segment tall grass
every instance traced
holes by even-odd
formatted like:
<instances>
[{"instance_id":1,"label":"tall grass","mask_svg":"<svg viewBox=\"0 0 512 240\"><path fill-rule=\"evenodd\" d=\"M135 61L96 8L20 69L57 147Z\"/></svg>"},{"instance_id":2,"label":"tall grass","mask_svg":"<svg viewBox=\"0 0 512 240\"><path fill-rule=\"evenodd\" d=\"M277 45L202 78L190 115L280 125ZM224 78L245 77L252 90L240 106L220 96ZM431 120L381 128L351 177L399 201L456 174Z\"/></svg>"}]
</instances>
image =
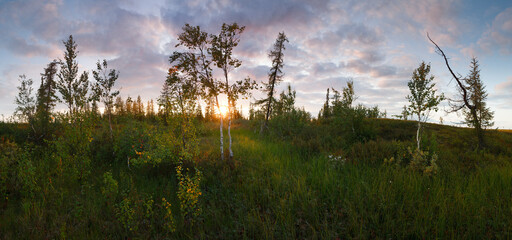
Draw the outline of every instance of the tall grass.
<instances>
[{"instance_id":1,"label":"tall grass","mask_svg":"<svg viewBox=\"0 0 512 240\"><path fill-rule=\"evenodd\" d=\"M474 151L470 130L429 124L424 145L439 155L439 173L431 177L410 169L406 165L384 164L384 158L392 157L399 149L413 144L414 124L405 121L375 120L375 138L363 142L336 144L336 136L325 136L332 144L324 144L313 127L304 135L292 136L296 139L276 139L271 136L263 136L242 124L232 126L234 161L220 161L216 126L207 124L198 131L201 154L195 160L204 177L201 186L202 195L199 199L202 211L194 226L180 223L180 200L177 196L179 185L175 175L175 166L170 163L140 169L128 168L123 156L121 160L104 158L112 153L101 154L95 153L89 177L80 183L58 176L58 159L48 158L53 152L35 148L31 160L36 169L38 193L33 197L11 194L12 199L0 207L0 238L44 238L117 239L126 237L148 239L284 239L409 238L512 238L512 133L493 131L488 133L488 150ZM116 204L128 198L133 205L153 198L156 213L161 207L157 202L163 198L170 202L178 224L175 232L163 231L162 216L157 214L142 221L141 226L151 226L151 230L141 229L137 232L130 232L119 222ZM104 173L111 171L120 193L113 199L106 201L101 191ZM330 134L324 128L320 134Z\"/></svg>"},{"instance_id":2,"label":"tall grass","mask_svg":"<svg viewBox=\"0 0 512 240\"><path fill-rule=\"evenodd\" d=\"M241 163L236 175L210 175L207 181L206 212L211 211L206 227L205 236L214 231L215 237L239 238L256 238L283 239L312 238L327 239L338 238L468 238L509 237L512 224L510 218L512 211L510 197L512 193L512 165L508 160L470 170L444 167L438 175L431 177L399 167L365 162L357 164L352 160L340 165L334 166L325 154L305 156L288 143L268 141L249 131L241 129L234 132L235 148ZM360 149L368 151L370 155L380 149ZM483 158L490 156L478 155ZM448 164L442 166L457 166Z\"/></svg>"}]
</instances>

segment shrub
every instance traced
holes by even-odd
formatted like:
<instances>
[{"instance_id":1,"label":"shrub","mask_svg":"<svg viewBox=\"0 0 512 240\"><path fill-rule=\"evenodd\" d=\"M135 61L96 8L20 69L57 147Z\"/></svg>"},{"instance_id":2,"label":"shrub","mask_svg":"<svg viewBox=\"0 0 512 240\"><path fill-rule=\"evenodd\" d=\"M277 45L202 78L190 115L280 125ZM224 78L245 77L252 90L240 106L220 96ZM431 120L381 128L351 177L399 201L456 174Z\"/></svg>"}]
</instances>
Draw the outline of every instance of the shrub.
<instances>
[{"instance_id":1,"label":"shrub","mask_svg":"<svg viewBox=\"0 0 512 240\"><path fill-rule=\"evenodd\" d=\"M113 202L115 199L118 193L118 181L117 181L113 178L112 173L113 172L109 171L103 174L103 186L101 187L101 191L103 195L109 204Z\"/></svg>"},{"instance_id":2,"label":"shrub","mask_svg":"<svg viewBox=\"0 0 512 240\"><path fill-rule=\"evenodd\" d=\"M0 141L0 201L7 200L9 192L13 190L12 178L14 180L16 173L12 170L16 169L16 165L18 160L17 156L19 152L18 146L13 142L1 136Z\"/></svg>"},{"instance_id":3,"label":"shrub","mask_svg":"<svg viewBox=\"0 0 512 240\"><path fill-rule=\"evenodd\" d=\"M23 196L32 198L37 191L38 193L39 187L37 183L36 172L36 168L31 160L31 148L27 147L20 155L18 164L17 169L17 178L21 186L21 192Z\"/></svg>"},{"instance_id":4,"label":"shrub","mask_svg":"<svg viewBox=\"0 0 512 240\"><path fill-rule=\"evenodd\" d=\"M149 139L154 130L153 128L144 123L136 121L131 121L128 125L124 127L122 131L118 132L114 138L114 148L115 160L119 162L124 163L128 162L129 160L137 157L136 152L144 152L148 146Z\"/></svg>"},{"instance_id":5,"label":"shrub","mask_svg":"<svg viewBox=\"0 0 512 240\"><path fill-rule=\"evenodd\" d=\"M428 151L424 151L416 149L412 150L412 147L407 147L407 151L405 152L402 147L398 149L397 153L393 157L384 159L385 164L394 164L398 166L406 165L408 169L414 171L423 173L425 175L430 176L435 175L439 172L439 168L437 164L438 156L435 152L430 155Z\"/></svg>"},{"instance_id":6,"label":"shrub","mask_svg":"<svg viewBox=\"0 0 512 240\"><path fill-rule=\"evenodd\" d=\"M438 173L439 169L436 162L437 162L438 158L436 152L431 155L426 151L418 150L419 149L413 150L410 149L412 148L408 148L408 151L411 157L411 160L408 166L411 170L416 171L422 172L426 175L430 175L428 176L434 175Z\"/></svg>"},{"instance_id":7,"label":"shrub","mask_svg":"<svg viewBox=\"0 0 512 240\"><path fill-rule=\"evenodd\" d=\"M201 214L201 208L199 202L199 198L202 194L200 187L200 182L202 177L202 173L195 167L195 173L193 177L183 173L182 165L178 165L176 168L176 175L178 179L179 184L178 189L178 197L180 201L180 209L185 222L193 225Z\"/></svg>"},{"instance_id":8,"label":"shrub","mask_svg":"<svg viewBox=\"0 0 512 240\"><path fill-rule=\"evenodd\" d=\"M60 136L50 142L50 146L53 150L51 158L58 160L62 170L67 179L74 180L74 179L85 180L89 174L91 169L91 142L93 141L92 132L94 128L94 122L85 114L82 116L77 116L73 118L68 118L64 116L59 117L62 122L61 127L62 132Z\"/></svg>"},{"instance_id":9,"label":"shrub","mask_svg":"<svg viewBox=\"0 0 512 240\"><path fill-rule=\"evenodd\" d=\"M175 232L176 230L176 225L173 214L172 213L172 205L164 198L162 198L162 207L164 210L164 229L165 229L170 232Z\"/></svg>"},{"instance_id":10,"label":"shrub","mask_svg":"<svg viewBox=\"0 0 512 240\"><path fill-rule=\"evenodd\" d=\"M130 232L135 231L137 231L136 219L135 218L136 212L132 202L129 198L124 198L121 202L117 204L116 211L116 215L118 220L126 231Z\"/></svg>"}]
</instances>

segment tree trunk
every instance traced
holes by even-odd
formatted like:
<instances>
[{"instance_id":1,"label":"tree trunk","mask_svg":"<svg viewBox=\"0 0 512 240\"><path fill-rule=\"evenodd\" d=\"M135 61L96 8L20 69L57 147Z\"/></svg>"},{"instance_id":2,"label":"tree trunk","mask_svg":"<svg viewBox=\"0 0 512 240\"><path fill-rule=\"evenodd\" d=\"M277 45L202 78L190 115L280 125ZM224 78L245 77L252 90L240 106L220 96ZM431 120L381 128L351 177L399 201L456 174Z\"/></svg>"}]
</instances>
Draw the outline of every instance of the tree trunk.
<instances>
[{"instance_id":1,"label":"tree trunk","mask_svg":"<svg viewBox=\"0 0 512 240\"><path fill-rule=\"evenodd\" d=\"M262 130L267 128L268 124L269 117L271 109L271 107L273 96L275 80L275 77L273 77L272 85L271 86L271 90L269 96L267 106L267 110L264 125ZM275 74L272 75L275 76Z\"/></svg>"},{"instance_id":2,"label":"tree trunk","mask_svg":"<svg viewBox=\"0 0 512 240\"><path fill-rule=\"evenodd\" d=\"M420 150L420 140L421 140L420 136L421 122L419 118L418 121L418 126L416 138L417 142L417 149Z\"/></svg>"},{"instance_id":3,"label":"tree trunk","mask_svg":"<svg viewBox=\"0 0 512 240\"><path fill-rule=\"evenodd\" d=\"M478 143L477 148L480 149L484 147L485 147L485 145L482 127L481 128L481 124L477 115L476 108L470 108L471 113L473 117L473 125L474 125L478 141Z\"/></svg>"},{"instance_id":4,"label":"tree trunk","mask_svg":"<svg viewBox=\"0 0 512 240\"><path fill-rule=\"evenodd\" d=\"M108 113L109 121L110 137L113 142L113 132L111 120L111 114L109 109L109 115Z\"/></svg>"},{"instance_id":5,"label":"tree trunk","mask_svg":"<svg viewBox=\"0 0 512 240\"><path fill-rule=\"evenodd\" d=\"M233 157L232 144L231 131L230 133L231 123L231 110L232 109L228 108L228 128L229 144L229 159L231 160Z\"/></svg>"},{"instance_id":6,"label":"tree trunk","mask_svg":"<svg viewBox=\"0 0 512 240\"><path fill-rule=\"evenodd\" d=\"M223 149L223 118L220 110L220 106L217 95L216 97L215 95L216 101L216 103L219 111L220 123L220 148L221 160L225 159L224 158Z\"/></svg>"}]
</instances>

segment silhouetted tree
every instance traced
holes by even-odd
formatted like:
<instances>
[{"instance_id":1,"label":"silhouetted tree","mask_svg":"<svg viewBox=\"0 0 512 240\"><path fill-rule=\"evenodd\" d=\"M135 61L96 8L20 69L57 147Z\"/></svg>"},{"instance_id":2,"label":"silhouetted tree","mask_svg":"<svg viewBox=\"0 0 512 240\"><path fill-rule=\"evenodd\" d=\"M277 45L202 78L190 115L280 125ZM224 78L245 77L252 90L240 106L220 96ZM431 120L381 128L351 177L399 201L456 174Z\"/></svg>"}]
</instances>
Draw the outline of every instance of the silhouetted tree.
<instances>
[{"instance_id":1,"label":"silhouetted tree","mask_svg":"<svg viewBox=\"0 0 512 240\"><path fill-rule=\"evenodd\" d=\"M136 117L140 120L142 120L143 119L145 115L144 110L144 106L141 98L139 94L135 103L134 102L134 107L136 110Z\"/></svg>"},{"instance_id":2,"label":"silhouetted tree","mask_svg":"<svg viewBox=\"0 0 512 240\"><path fill-rule=\"evenodd\" d=\"M244 26L240 26L236 23L231 24L229 25L224 23L221 28L221 32L217 35L211 35L211 46L209 50L211 52L213 63L222 70L224 77L224 81L221 85L222 92L226 94L228 98L228 111L227 115L228 119L229 154L230 159L233 157L231 131L230 133L233 109L236 105L236 102L240 96L246 96L249 92L255 86L255 82L247 78L240 81L230 82L229 73L233 70L241 66L241 61L233 57L233 50L238 44L240 40L240 36L243 32L245 28Z\"/></svg>"},{"instance_id":3,"label":"silhouetted tree","mask_svg":"<svg viewBox=\"0 0 512 240\"><path fill-rule=\"evenodd\" d=\"M326 100L319 114L318 118L321 119L328 119L330 116L330 106L329 102L330 100L329 93L330 89L328 88L327 87Z\"/></svg>"},{"instance_id":4,"label":"silhouetted tree","mask_svg":"<svg viewBox=\"0 0 512 240\"><path fill-rule=\"evenodd\" d=\"M120 96L117 96L117 97L114 104L115 110L115 114L119 116L121 116L125 114L125 109L124 102Z\"/></svg>"},{"instance_id":5,"label":"silhouetted tree","mask_svg":"<svg viewBox=\"0 0 512 240\"><path fill-rule=\"evenodd\" d=\"M429 114L431 110L437 111L439 103L444 99L444 95L436 95L435 82L433 84L434 76L430 75L430 64L426 64L423 61L418 68L413 71L412 79L408 82L408 86L410 91L410 95L407 95L406 98L410 103L407 110L411 115L415 115L417 118L417 125L418 125L416 137L417 143L417 149L420 150L421 132L421 123L427 121Z\"/></svg>"},{"instance_id":6,"label":"silhouetted tree","mask_svg":"<svg viewBox=\"0 0 512 240\"><path fill-rule=\"evenodd\" d=\"M35 105L36 103L34 98L32 95L33 87L32 89L33 79L27 79L25 75L20 75L19 78L20 86L17 87L18 91L18 96L15 97L15 103L17 106L14 115L17 116L20 121L29 123L32 127L32 121L34 116L35 110Z\"/></svg>"},{"instance_id":7,"label":"silhouetted tree","mask_svg":"<svg viewBox=\"0 0 512 240\"><path fill-rule=\"evenodd\" d=\"M482 126L477 112L477 106L472 103L470 99L471 95L468 91L467 86L464 85L462 77L460 74L455 74L451 68L447 57L443 51L430 37L427 32L428 39L435 45L436 51L439 54L443 57L446 65L452 77L456 80L460 95L460 96L463 99L454 101L456 102L460 102L460 104L456 103L452 104L452 112L458 111L465 107L467 108L471 115L473 120L473 124L477 136L478 142L477 148L481 148L485 146Z\"/></svg>"},{"instance_id":8,"label":"silhouetted tree","mask_svg":"<svg viewBox=\"0 0 512 240\"><path fill-rule=\"evenodd\" d=\"M129 95L128 98L127 97L125 105L126 109L126 113L129 115L132 115L134 110L132 108L133 101L131 97Z\"/></svg>"},{"instance_id":9,"label":"silhouetted tree","mask_svg":"<svg viewBox=\"0 0 512 240\"><path fill-rule=\"evenodd\" d=\"M176 47L182 46L187 48L187 50L183 52L174 51L170 58L170 63L174 65L179 72L183 73L184 77L189 78L194 81L199 82L199 93L203 99L214 99L217 109L220 109L220 105L218 97L222 90L222 83L219 79L213 78L213 74L211 66L212 62L212 58L210 50L211 44L211 37L205 32L201 30L199 26L194 27L187 24L186 25L182 28L183 32L179 34L178 39L179 42ZM220 116L220 148L221 160L224 156L223 145L223 120Z\"/></svg>"},{"instance_id":10,"label":"silhouetted tree","mask_svg":"<svg viewBox=\"0 0 512 240\"><path fill-rule=\"evenodd\" d=\"M483 128L491 127L495 124L492 121L494 116L494 112L490 110L490 108L486 106L486 100L488 95L486 91L483 83L480 78L480 71L477 59L476 58L472 58L469 75L464 79L468 92L469 98L469 102L475 107L477 119L472 115L471 111L469 111L465 108L462 109L465 117L465 123L470 127L474 127L479 124Z\"/></svg>"},{"instance_id":11,"label":"silhouetted tree","mask_svg":"<svg viewBox=\"0 0 512 240\"><path fill-rule=\"evenodd\" d=\"M64 61L60 61L62 66L58 75L59 80L56 85L57 88L62 97L61 101L65 103L69 110L69 114L71 115L75 112L83 108L86 101L86 97L88 89L88 75L85 71L77 80L78 70L78 64L76 60L78 52L76 49L77 45L71 34L67 41L63 41L63 43L66 48L64 55Z\"/></svg>"},{"instance_id":12,"label":"silhouetted tree","mask_svg":"<svg viewBox=\"0 0 512 240\"><path fill-rule=\"evenodd\" d=\"M36 135L36 140L39 141L48 136L49 130L49 124L51 120L52 116L51 115L54 108L58 99L56 95L56 85L55 76L58 70L57 68L58 62L54 60L48 64L47 68L45 68L44 72L41 76L41 84L37 94L37 103L36 110L37 126L36 130L40 133Z\"/></svg>"},{"instance_id":13,"label":"silhouetted tree","mask_svg":"<svg viewBox=\"0 0 512 240\"><path fill-rule=\"evenodd\" d=\"M147 102L146 111L146 117L152 120L154 119L155 113L154 108L154 104L153 99L149 99L151 100Z\"/></svg>"},{"instance_id":14,"label":"silhouetted tree","mask_svg":"<svg viewBox=\"0 0 512 240\"><path fill-rule=\"evenodd\" d=\"M103 62L97 61L97 69L93 71L93 76L96 81L93 86L93 90L96 98L103 102L105 108L104 112L108 115L110 134L111 139L113 139L113 133L111 119L111 115L113 104L113 98L120 94L118 90L114 91L113 88L115 83L119 76L119 72L114 69L108 70L108 65L106 60L103 60Z\"/></svg>"},{"instance_id":15,"label":"silhouetted tree","mask_svg":"<svg viewBox=\"0 0 512 240\"><path fill-rule=\"evenodd\" d=\"M282 70L284 66L284 52L285 48L284 43L289 41L288 40L284 32L280 32L274 44L273 49L269 52L268 56L272 61L272 66L269 72L269 80L267 84L265 84L264 90L267 94L267 97L256 102L257 105L265 105L265 119L264 124L262 130L266 128L268 124L268 120L272 113L272 106L276 101L275 97L274 99L275 88L278 83L282 81L283 74Z\"/></svg>"}]
</instances>

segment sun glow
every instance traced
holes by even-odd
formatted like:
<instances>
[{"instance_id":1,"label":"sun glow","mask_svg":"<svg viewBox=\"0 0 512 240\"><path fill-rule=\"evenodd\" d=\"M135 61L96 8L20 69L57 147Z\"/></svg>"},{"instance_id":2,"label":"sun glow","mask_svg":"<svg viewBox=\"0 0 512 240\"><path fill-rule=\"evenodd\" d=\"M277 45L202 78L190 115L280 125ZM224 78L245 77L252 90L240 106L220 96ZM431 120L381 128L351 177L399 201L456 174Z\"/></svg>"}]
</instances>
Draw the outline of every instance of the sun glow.
<instances>
[{"instance_id":1,"label":"sun glow","mask_svg":"<svg viewBox=\"0 0 512 240\"><path fill-rule=\"evenodd\" d=\"M227 116L228 111L228 107L224 105L221 105L220 108L220 113L223 117Z\"/></svg>"}]
</instances>

